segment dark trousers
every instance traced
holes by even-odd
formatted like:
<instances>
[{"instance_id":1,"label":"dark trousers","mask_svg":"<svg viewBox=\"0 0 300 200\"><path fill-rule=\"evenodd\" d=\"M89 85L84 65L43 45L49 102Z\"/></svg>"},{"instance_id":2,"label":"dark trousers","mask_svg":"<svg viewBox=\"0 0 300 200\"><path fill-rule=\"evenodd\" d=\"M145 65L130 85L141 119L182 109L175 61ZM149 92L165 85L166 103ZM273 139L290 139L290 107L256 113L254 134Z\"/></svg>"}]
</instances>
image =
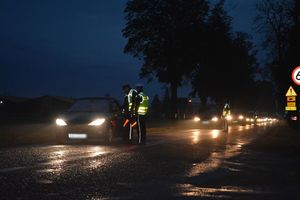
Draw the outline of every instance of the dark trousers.
<instances>
[{"instance_id":1,"label":"dark trousers","mask_svg":"<svg viewBox=\"0 0 300 200\"><path fill-rule=\"evenodd\" d=\"M223 131L227 132L228 130L228 120L224 118L223 127Z\"/></svg>"},{"instance_id":2,"label":"dark trousers","mask_svg":"<svg viewBox=\"0 0 300 200\"><path fill-rule=\"evenodd\" d=\"M137 127L138 131L137 129L138 135L138 143L141 144L145 144L146 142L146 116L144 115L138 115L137 120Z\"/></svg>"}]
</instances>

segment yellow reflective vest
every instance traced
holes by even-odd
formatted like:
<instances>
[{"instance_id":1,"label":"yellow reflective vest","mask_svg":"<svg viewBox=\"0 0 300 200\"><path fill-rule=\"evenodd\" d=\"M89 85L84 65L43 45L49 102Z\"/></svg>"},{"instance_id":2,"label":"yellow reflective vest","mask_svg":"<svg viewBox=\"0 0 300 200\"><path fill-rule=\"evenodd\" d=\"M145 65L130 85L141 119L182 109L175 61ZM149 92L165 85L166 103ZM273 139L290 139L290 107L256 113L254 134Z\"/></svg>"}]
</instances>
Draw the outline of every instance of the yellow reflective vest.
<instances>
[{"instance_id":1,"label":"yellow reflective vest","mask_svg":"<svg viewBox=\"0 0 300 200\"><path fill-rule=\"evenodd\" d=\"M224 106L223 111L223 117L225 117L232 114L231 113L229 106Z\"/></svg>"},{"instance_id":2,"label":"yellow reflective vest","mask_svg":"<svg viewBox=\"0 0 300 200\"><path fill-rule=\"evenodd\" d=\"M128 110L130 111L132 107L133 103L133 95L136 95L137 91L135 89L131 89L128 94L127 96L128 100Z\"/></svg>"},{"instance_id":3,"label":"yellow reflective vest","mask_svg":"<svg viewBox=\"0 0 300 200\"><path fill-rule=\"evenodd\" d=\"M138 108L138 114L141 115L146 115L148 110L148 106L149 98L145 93L141 92L138 95L138 99L140 99L141 100Z\"/></svg>"}]
</instances>

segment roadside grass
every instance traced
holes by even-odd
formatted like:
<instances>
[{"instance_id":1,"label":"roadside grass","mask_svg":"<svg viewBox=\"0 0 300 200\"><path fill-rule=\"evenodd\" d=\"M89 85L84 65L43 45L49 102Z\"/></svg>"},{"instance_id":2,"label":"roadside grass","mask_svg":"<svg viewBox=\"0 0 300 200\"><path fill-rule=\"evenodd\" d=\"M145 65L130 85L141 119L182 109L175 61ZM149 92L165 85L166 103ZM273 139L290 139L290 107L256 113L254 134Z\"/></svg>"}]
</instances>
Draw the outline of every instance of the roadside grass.
<instances>
[{"instance_id":1,"label":"roadside grass","mask_svg":"<svg viewBox=\"0 0 300 200\"><path fill-rule=\"evenodd\" d=\"M251 150L269 153L284 154L294 155L300 153L300 129L295 129L290 127L284 122L280 122L279 124L271 128L264 133L259 137L245 147Z\"/></svg>"}]
</instances>

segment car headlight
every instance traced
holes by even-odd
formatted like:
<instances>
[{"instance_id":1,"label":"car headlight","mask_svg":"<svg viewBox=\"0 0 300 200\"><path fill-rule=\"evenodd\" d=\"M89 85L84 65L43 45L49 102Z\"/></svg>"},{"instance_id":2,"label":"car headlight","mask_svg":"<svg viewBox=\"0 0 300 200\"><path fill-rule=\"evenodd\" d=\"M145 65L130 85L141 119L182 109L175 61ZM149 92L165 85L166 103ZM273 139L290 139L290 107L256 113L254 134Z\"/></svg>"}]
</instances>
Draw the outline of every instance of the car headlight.
<instances>
[{"instance_id":1,"label":"car headlight","mask_svg":"<svg viewBox=\"0 0 300 200\"><path fill-rule=\"evenodd\" d=\"M198 117L194 117L194 121L197 122L201 121L200 120L200 118Z\"/></svg>"},{"instance_id":2,"label":"car headlight","mask_svg":"<svg viewBox=\"0 0 300 200\"><path fill-rule=\"evenodd\" d=\"M59 118L57 119L56 120L56 124L59 126L67 126L67 124L63 119Z\"/></svg>"},{"instance_id":3,"label":"car headlight","mask_svg":"<svg viewBox=\"0 0 300 200\"><path fill-rule=\"evenodd\" d=\"M211 119L213 122L217 122L218 121L218 117L214 117Z\"/></svg>"},{"instance_id":4,"label":"car headlight","mask_svg":"<svg viewBox=\"0 0 300 200\"><path fill-rule=\"evenodd\" d=\"M226 120L230 121L234 118L230 115L228 115L227 117L226 115Z\"/></svg>"},{"instance_id":5,"label":"car headlight","mask_svg":"<svg viewBox=\"0 0 300 200\"><path fill-rule=\"evenodd\" d=\"M238 119L239 117L239 120L243 120L244 118L244 116L243 115L239 115Z\"/></svg>"},{"instance_id":6,"label":"car headlight","mask_svg":"<svg viewBox=\"0 0 300 200\"><path fill-rule=\"evenodd\" d=\"M88 124L90 126L101 126L105 121L105 119L103 118L99 119L97 119Z\"/></svg>"}]
</instances>

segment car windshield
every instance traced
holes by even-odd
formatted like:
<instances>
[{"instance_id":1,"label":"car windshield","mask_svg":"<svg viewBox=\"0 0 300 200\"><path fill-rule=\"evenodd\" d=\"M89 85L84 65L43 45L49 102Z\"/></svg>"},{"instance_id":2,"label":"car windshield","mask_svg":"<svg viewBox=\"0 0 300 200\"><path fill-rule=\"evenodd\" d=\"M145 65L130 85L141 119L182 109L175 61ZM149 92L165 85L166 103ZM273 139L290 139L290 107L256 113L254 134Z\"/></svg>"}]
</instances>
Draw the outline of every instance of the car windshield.
<instances>
[{"instance_id":1,"label":"car windshield","mask_svg":"<svg viewBox=\"0 0 300 200\"><path fill-rule=\"evenodd\" d=\"M69 112L100 112L105 113L109 111L109 101L102 99L104 100L98 99L88 99L84 100L80 100L73 104L69 110Z\"/></svg>"}]
</instances>

